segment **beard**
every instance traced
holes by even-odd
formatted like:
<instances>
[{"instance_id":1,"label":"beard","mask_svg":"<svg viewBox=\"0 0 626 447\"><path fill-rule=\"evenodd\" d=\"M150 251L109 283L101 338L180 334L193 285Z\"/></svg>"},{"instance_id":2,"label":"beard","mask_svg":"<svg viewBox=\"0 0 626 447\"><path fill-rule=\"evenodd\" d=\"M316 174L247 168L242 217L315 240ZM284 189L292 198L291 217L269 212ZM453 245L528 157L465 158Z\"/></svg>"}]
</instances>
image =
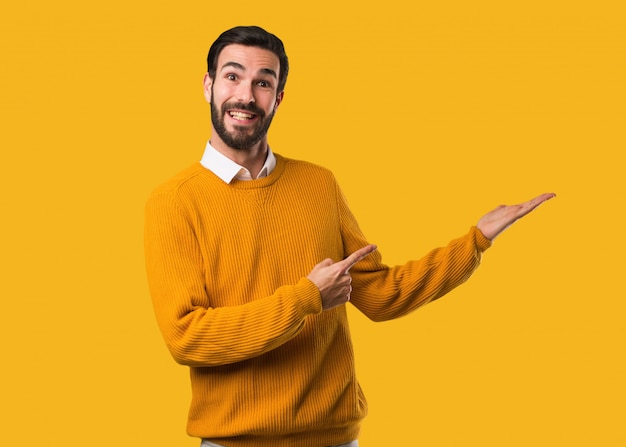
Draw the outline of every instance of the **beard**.
<instances>
[{"instance_id":1,"label":"beard","mask_svg":"<svg viewBox=\"0 0 626 447\"><path fill-rule=\"evenodd\" d=\"M253 103L248 105L241 103L224 103L221 109L213 101L213 95L211 95L211 117L213 128L224 143L231 148L242 151L249 150L266 136L274 115L274 111L270 114L266 116L265 112ZM225 111L229 109L245 110L258 116L258 121L254 127L244 126L234 126L234 132L229 132L226 128L224 119Z\"/></svg>"}]
</instances>

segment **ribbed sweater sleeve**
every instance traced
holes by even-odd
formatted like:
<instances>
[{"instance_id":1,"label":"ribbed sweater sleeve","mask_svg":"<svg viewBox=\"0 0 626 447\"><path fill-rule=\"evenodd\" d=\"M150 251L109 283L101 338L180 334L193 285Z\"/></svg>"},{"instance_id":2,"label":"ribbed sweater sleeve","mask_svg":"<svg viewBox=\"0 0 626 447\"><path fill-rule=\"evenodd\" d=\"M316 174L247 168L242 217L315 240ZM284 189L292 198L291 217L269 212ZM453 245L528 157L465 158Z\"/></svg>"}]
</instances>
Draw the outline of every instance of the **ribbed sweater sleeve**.
<instances>
[{"instance_id":1,"label":"ribbed sweater sleeve","mask_svg":"<svg viewBox=\"0 0 626 447\"><path fill-rule=\"evenodd\" d=\"M321 304L318 290L309 280L303 279L296 283L278 288L273 294L238 305L213 307L205 286L205 263L191 220L177 199L177 187L173 186L156 191L147 202L145 224L145 244L147 276L157 320L171 354L178 363L194 366L213 366L237 362L261 355L276 348L292 338L302 330L307 315L321 313ZM237 275L233 275L232 289L237 290ZM211 217L218 220L220 215L216 213Z\"/></svg>"},{"instance_id":2,"label":"ribbed sweater sleeve","mask_svg":"<svg viewBox=\"0 0 626 447\"><path fill-rule=\"evenodd\" d=\"M353 291L351 295L351 303L373 321L384 321L404 316L421 306L441 297L468 279L480 263L483 252L492 245L476 227L471 227L467 234L451 241L447 246L434 249L418 260L410 261L403 265L392 267L383 264L380 253L376 251L351 269ZM343 240L346 254L352 253L368 243L362 233L341 192L338 187L337 192Z\"/></svg>"}]
</instances>

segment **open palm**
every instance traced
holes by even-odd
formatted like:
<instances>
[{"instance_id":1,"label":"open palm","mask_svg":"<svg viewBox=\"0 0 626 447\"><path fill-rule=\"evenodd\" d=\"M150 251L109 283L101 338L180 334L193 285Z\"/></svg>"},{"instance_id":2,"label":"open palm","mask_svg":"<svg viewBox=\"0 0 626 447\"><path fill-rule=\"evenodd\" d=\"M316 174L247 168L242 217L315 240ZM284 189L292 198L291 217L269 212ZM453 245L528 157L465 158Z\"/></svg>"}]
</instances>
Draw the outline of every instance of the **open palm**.
<instances>
[{"instance_id":1,"label":"open palm","mask_svg":"<svg viewBox=\"0 0 626 447\"><path fill-rule=\"evenodd\" d=\"M515 205L501 205L484 215L477 223L477 227L487 239L493 240L497 236L516 221L529 213L546 201L555 197L555 193L545 193L523 203Z\"/></svg>"}]
</instances>

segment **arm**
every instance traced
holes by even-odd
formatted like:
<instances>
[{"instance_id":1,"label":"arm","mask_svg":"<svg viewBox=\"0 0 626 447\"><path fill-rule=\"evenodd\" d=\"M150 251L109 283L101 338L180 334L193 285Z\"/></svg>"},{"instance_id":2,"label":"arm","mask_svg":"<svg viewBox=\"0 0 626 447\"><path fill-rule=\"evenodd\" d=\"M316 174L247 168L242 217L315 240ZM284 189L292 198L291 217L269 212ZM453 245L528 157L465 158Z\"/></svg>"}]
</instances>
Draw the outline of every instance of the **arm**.
<instances>
[{"instance_id":1,"label":"arm","mask_svg":"<svg viewBox=\"0 0 626 447\"><path fill-rule=\"evenodd\" d=\"M375 256L371 256L353 268L353 288L351 302L372 321L383 321L403 316L428 303L441 297L466 281L480 264L482 254L491 244L475 226L465 236L452 240L447 246L434 249L418 260L410 261L401 266L389 267L385 265Z\"/></svg>"},{"instance_id":2,"label":"arm","mask_svg":"<svg viewBox=\"0 0 626 447\"><path fill-rule=\"evenodd\" d=\"M306 316L321 312L320 293L311 281L303 279L297 284L280 287L272 295L240 305L227 307L212 307L205 285L206 270L212 267L205 264L193 228L184 212L171 193L163 192L152 196L146 205L145 230L145 244L147 276L157 321L171 354L178 363L195 366L213 366L237 362L258 356L278 347L298 334L304 326Z\"/></svg>"},{"instance_id":3,"label":"arm","mask_svg":"<svg viewBox=\"0 0 626 447\"><path fill-rule=\"evenodd\" d=\"M381 321L403 316L421 306L444 295L467 280L480 263L482 252L489 248L494 238L520 218L528 214L542 203L552 198L555 194L543 194L527 202L517 205L498 207L481 218L476 227L472 227L468 234L452 241L446 246L431 251L419 261L411 261L404 265L391 268L383 264L379 254L375 253L353 268L353 288L351 302L373 321ZM339 192L339 202L341 210L343 238L347 253L367 243L342 196Z\"/></svg>"}]
</instances>

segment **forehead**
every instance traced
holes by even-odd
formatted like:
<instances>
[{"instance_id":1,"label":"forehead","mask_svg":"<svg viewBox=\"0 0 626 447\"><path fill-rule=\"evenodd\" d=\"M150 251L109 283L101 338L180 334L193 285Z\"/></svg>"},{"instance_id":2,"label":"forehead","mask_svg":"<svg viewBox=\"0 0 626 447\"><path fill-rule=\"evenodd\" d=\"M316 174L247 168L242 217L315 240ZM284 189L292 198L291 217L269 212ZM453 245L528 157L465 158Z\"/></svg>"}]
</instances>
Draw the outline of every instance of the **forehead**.
<instances>
[{"instance_id":1,"label":"forehead","mask_svg":"<svg viewBox=\"0 0 626 447\"><path fill-rule=\"evenodd\" d=\"M223 67L234 64L240 65L247 71L255 72L268 69L273 71L278 75L280 63L278 57L271 51L261 48L236 44L232 44L223 48L218 57L217 64L217 70L221 71Z\"/></svg>"}]
</instances>

